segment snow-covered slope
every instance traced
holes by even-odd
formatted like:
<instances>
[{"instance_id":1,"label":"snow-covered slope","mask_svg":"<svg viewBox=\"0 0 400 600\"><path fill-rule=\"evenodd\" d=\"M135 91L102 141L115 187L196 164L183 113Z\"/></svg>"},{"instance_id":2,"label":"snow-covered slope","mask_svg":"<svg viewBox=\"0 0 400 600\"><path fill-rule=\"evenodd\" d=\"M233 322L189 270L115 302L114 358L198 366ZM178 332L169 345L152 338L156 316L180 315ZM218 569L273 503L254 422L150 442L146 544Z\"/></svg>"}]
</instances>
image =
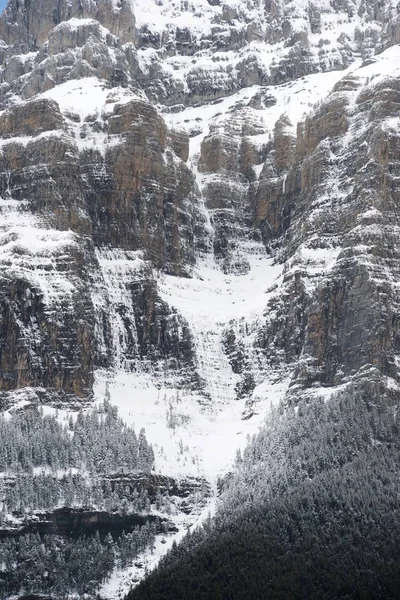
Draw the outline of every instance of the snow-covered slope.
<instances>
[{"instance_id":1,"label":"snow-covered slope","mask_svg":"<svg viewBox=\"0 0 400 600\"><path fill-rule=\"evenodd\" d=\"M157 93L162 94L162 100L175 103L180 101L191 104L223 96L256 83L275 85L314 72L345 68L358 55L366 58L374 54L381 41L382 31L397 14L396 9L388 3L379 12L367 3L353 2L339 6L329 2L310 3L301 1L261 3L249 1L206 2L186 2L134 2L133 6L138 30L139 60L143 71L151 75L159 69L163 74Z\"/></svg>"}]
</instances>

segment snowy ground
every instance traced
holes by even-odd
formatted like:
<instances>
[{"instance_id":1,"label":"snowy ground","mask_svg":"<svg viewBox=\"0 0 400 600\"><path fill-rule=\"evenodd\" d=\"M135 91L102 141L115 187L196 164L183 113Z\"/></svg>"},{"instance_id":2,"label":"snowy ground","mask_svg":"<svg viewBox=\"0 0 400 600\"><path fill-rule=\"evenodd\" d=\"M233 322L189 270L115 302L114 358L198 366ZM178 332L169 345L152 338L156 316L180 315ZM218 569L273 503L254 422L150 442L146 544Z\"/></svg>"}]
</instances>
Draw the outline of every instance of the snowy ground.
<instances>
[{"instance_id":1,"label":"snowy ground","mask_svg":"<svg viewBox=\"0 0 400 600\"><path fill-rule=\"evenodd\" d=\"M224 275L210 260L199 262L191 280L158 274L158 287L161 298L181 313L188 323L194 339L199 373L207 383L207 397L198 392L162 386L147 373L128 373L122 370L96 372L95 396L100 403L108 393L112 404L118 406L120 416L139 431L143 426L155 452L155 472L178 479L192 476L203 477L210 483L212 493L206 507L199 512L195 508L190 515L177 514L172 517L179 529L179 533L167 535L165 544L158 539L153 554L148 553L137 559L130 569L121 571L116 570L110 580L101 590L102 597L114 598L124 593L143 576L145 569L151 569L171 545L173 540L179 541L189 526L195 527L215 508L217 480L231 469L238 449L243 449L251 435L257 432L269 407L281 399L287 388L287 380L276 382L266 379L252 393L257 409L251 419L242 419L246 406L245 400L237 400L233 389L238 378L233 373L222 346L222 332L228 324L239 320L251 327L263 313L269 298L281 277L281 266L273 264L271 260L260 254L249 256L251 268L246 275Z\"/></svg>"},{"instance_id":2,"label":"snowy ground","mask_svg":"<svg viewBox=\"0 0 400 600\"><path fill-rule=\"evenodd\" d=\"M97 377L96 394L100 400L108 388L112 403L118 406L120 415L126 422L134 424L136 431L145 426L147 439L152 442L156 458L155 471L179 479L186 476L203 476L211 483L211 494L206 507L199 511L194 508L190 515L180 513L170 516L180 531L164 537L158 535L153 553L148 552L138 557L129 569L115 570L110 579L100 590L100 595L105 598L119 598L144 576L146 570L151 570L170 547L174 540L179 541L189 528L197 527L209 515L214 513L217 500L217 479L231 469L238 448L244 448L249 436L257 431L263 420L264 410L250 420L241 420L245 402L236 401L226 402L221 406L212 406L200 404L201 398L194 394L166 388L157 389L149 378L121 372L110 377L110 373L98 372ZM268 404L277 402L285 394L287 382L272 385L265 384L262 393L265 411ZM171 412L176 418L177 425L173 429L169 425Z\"/></svg>"},{"instance_id":3,"label":"snowy ground","mask_svg":"<svg viewBox=\"0 0 400 600\"><path fill-rule=\"evenodd\" d=\"M177 533L169 534L164 536L160 535L157 536L153 552L148 551L138 556L130 567L125 569L115 569L108 581L101 586L99 593L100 597L106 600L111 599L119 599L124 597L131 587L133 587L144 577L145 573L153 569L158 563L161 557L171 548L174 541L179 543L186 533L194 530L210 516L214 514L217 502L216 496L214 494L207 506L200 511L195 511L189 515L182 514L174 516L174 522L179 530Z\"/></svg>"}]
</instances>

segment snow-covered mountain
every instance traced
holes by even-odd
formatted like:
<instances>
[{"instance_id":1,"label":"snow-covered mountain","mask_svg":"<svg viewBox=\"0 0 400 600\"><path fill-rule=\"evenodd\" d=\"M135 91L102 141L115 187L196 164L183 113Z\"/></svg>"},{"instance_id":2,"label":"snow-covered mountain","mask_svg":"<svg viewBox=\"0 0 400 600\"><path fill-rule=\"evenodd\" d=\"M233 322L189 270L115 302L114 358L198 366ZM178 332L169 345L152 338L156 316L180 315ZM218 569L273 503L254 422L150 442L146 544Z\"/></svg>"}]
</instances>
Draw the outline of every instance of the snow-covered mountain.
<instances>
[{"instance_id":1,"label":"snow-covered mountain","mask_svg":"<svg viewBox=\"0 0 400 600\"><path fill-rule=\"evenodd\" d=\"M295 406L299 398L327 397L343 389L369 389L397 398L399 354L398 321L398 122L400 62L398 8L391 2L222 1L79 0L10 0L0 19L1 90L0 101L0 276L0 407L11 413L27 403L74 410L110 399L126 422L145 429L155 454L155 474L183 480L205 481L211 490L207 502L214 503L218 480L230 469L236 453L258 429L268 408L281 400ZM189 519L208 513L203 504Z\"/></svg>"}]
</instances>

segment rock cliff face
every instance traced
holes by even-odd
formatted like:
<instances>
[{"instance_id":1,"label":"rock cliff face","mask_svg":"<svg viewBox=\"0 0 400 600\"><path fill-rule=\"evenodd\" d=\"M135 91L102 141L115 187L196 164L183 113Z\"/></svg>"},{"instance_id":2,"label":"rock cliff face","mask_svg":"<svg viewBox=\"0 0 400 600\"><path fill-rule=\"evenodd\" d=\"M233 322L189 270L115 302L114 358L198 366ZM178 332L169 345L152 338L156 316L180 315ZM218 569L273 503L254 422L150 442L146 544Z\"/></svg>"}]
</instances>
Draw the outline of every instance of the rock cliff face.
<instances>
[{"instance_id":1,"label":"rock cliff face","mask_svg":"<svg viewBox=\"0 0 400 600\"><path fill-rule=\"evenodd\" d=\"M121 42L96 20L84 18L94 7L89 3L83 11L59 12L56 21L72 16L49 30L48 8L44 7L40 23L36 6L18 7L23 24L17 19L12 30L18 30L18 41L7 33L6 40L15 42L3 68L3 100L8 107L2 112L0 128L2 137L1 180L5 260L4 307L2 326L2 389L10 390L26 386L41 386L84 397L91 396L94 366L111 366L117 361L111 349L113 337L110 315L121 322L129 347L117 352L133 361L142 359L146 353L153 357L169 355L171 364L180 363L175 354L182 352L192 365L189 333L181 340L171 324L180 322L158 298L151 268L186 277L195 261L197 238L203 238L204 221L194 176L187 166L188 140L186 136L169 128L161 116L135 85L126 87L130 79L130 48L121 51ZM126 307L118 299L110 314L110 294L106 288L99 257L103 248L115 252L126 261L144 260L147 265L144 290L133 280ZM29 48L39 44L39 34L49 39L37 50L38 63L29 65L20 80L15 78L16 62L25 60L25 55L12 54L28 32L32 35ZM32 99L22 104L15 102L14 91ZM89 289L92 284L101 300L96 307ZM15 7L11 3L3 17L3 26ZM104 22L111 10L107 11L93 16ZM57 101L48 93L37 94L51 88L56 90ZM164 315L157 324L152 321L158 310ZM6 264L17 273L11 279ZM100 98L97 102L91 99L92 92ZM13 93L6 83L13 80ZM142 311L140 318L132 309Z\"/></svg>"},{"instance_id":2,"label":"rock cliff face","mask_svg":"<svg viewBox=\"0 0 400 600\"><path fill-rule=\"evenodd\" d=\"M194 218L196 199L193 176L175 150L184 158L185 146L178 134L169 134L165 123L152 107L141 100L130 100L112 110L104 120L89 119L80 125L80 115L63 117L56 102L46 98L11 107L2 114L0 126L3 138L1 161L4 223L3 230L4 309L2 324L2 388L8 390L27 385L50 387L83 396L90 395L95 357L99 353L99 360L105 364L111 360L109 352L96 351L94 307L88 287L90 280L100 278L95 248L115 248L122 251L140 251L156 267L184 276L194 260ZM96 138L111 140L103 154L96 146ZM77 140L74 135L77 123L82 136ZM103 289L104 309L107 305L107 290ZM93 134L94 147L85 142ZM153 303L150 293L143 303ZM84 148L78 148L82 139Z\"/></svg>"},{"instance_id":3,"label":"rock cliff face","mask_svg":"<svg viewBox=\"0 0 400 600\"><path fill-rule=\"evenodd\" d=\"M308 383L316 379L327 385L335 385L361 373L367 366L396 381L398 377L396 362L398 332L397 317L399 299L396 282L399 265L395 241L397 227L396 206L398 193L395 162L398 151L398 137L396 133L398 99L398 78L378 76L375 64L338 83L325 110L329 111L323 121L321 112L306 121L300 140L300 152L305 152L301 170L302 200L294 210L290 236L295 240L296 223L301 219L309 238L323 240L338 252L330 277L316 286L307 322L304 352L308 366L298 369ZM322 210L325 204L329 201L329 210ZM315 164L321 165L315 174Z\"/></svg>"},{"instance_id":4,"label":"rock cliff face","mask_svg":"<svg viewBox=\"0 0 400 600\"><path fill-rule=\"evenodd\" d=\"M104 382L110 385L112 400L129 393L129 408L150 429L160 417L171 436L177 427L193 455L193 470L212 477L221 465L211 449L204 452L189 436L188 425L206 435L228 435L232 448L257 426L267 406L283 397L293 405L302 394L310 398L350 387L397 396L399 382L399 165L400 52L398 11L389 2L303 3L299 1L188 2L11 0L0 18L1 91L0 96L0 388L3 402L11 406L24 392L48 395L52 402L81 402L101 396Z\"/></svg>"},{"instance_id":5,"label":"rock cliff face","mask_svg":"<svg viewBox=\"0 0 400 600\"><path fill-rule=\"evenodd\" d=\"M73 0L65 2L61 1L53 2L49 0L16 0L8 3L0 25L0 36L6 43L19 46L26 51L30 51L38 49L48 41L50 49L54 44L54 32L50 33L56 26L73 18L84 19L94 19L108 29L110 33L120 38L121 42L134 41L135 35L135 22L130 2L123 0L116 2L112 0ZM64 43L76 38L74 46L82 45L82 33L68 33L64 30Z\"/></svg>"}]
</instances>

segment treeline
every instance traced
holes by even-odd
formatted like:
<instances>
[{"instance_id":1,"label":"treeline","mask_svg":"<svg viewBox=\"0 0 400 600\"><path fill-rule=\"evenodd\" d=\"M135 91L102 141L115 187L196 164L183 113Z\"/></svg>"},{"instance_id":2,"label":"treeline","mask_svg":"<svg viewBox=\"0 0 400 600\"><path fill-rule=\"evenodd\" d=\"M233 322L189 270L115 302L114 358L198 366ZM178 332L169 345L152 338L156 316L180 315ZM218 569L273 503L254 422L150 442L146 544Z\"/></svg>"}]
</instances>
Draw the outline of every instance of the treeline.
<instances>
[{"instance_id":1,"label":"treeline","mask_svg":"<svg viewBox=\"0 0 400 600\"><path fill-rule=\"evenodd\" d=\"M68 474L62 477L43 473L38 475L26 474L21 474L4 483L0 478L0 525L5 521L9 513L18 513L22 515L28 515L36 511L46 511L61 507L72 508L76 507L123 513L149 512L153 503L157 509L169 514L171 510L171 504L168 494L157 493L150 497L146 488L137 489L120 481L111 482L109 478L98 475L87 477L80 474Z\"/></svg>"},{"instance_id":2,"label":"treeline","mask_svg":"<svg viewBox=\"0 0 400 600\"><path fill-rule=\"evenodd\" d=\"M215 519L173 549L148 578L129 594L128 600L159 600L167 598L191 600L297 600L399 599L400 581L400 436L399 410L388 398L372 398L357 392L340 394L326 402L322 399L301 402L294 410L278 408L269 417L266 425L238 460L236 472L224 494L222 505Z\"/></svg>"},{"instance_id":3,"label":"treeline","mask_svg":"<svg viewBox=\"0 0 400 600\"><path fill-rule=\"evenodd\" d=\"M31 522L32 513L36 511L49 511L58 507L104 510L121 514L150 512L153 507L168 513L171 507L168 494L151 490L151 497L144 486L135 487L135 481L153 470L154 456L152 448L147 441L144 429L138 435L119 418L117 408L106 401L98 407L77 413L76 417L62 423L57 415L48 416L38 407L29 408L7 417L0 416L0 525L8 529L18 516L20 525ZM25 534L0 540L0 598L26 594L49 594L53 598L63 598L72 595L94 598L101 583L107 579L114 567L126 567L144 550L153 548L156 533L166 532L167 528L157 517L154 522L135 528L132 532L120 535L114 541L110 534L103 538L98 535L73 539L51 535Z\"/></svg>"},{"instance_id":4,"label":"treeline","mask_svg":"<svg viewBox=\"0 0 400 600\"><path fill-rule=\"evenodd\" d=\"M133 561L146 548L153 549L157 527L155 523L146 523L140 529L138 525L132 533L123 534L114 540L110 533L102 540L98 533L94 536L75 539L66 539L53 535L46 535L42 538L37 534L29 534L15 538L8 538L0 542L0 598L5 598L11 595L36 594L51 594L51 598L64 598L72 594L94 598L101 583L105 581L115 566L124 567Z\"/></svg>"},{"instance_id":5,"label":"treeline","mask_svg":"<svg viewBox=\"0 0 400 600\"><path fill-rule=\"evenodd\" d=\"M105 401L102 405L86 412L79 411L75 421L71 418L68 424L61 424L56 416L44 415L41 409L30 408L14 414L9 418L0 415L0 472L32 472L34 467L48 467L54 470L76 468L92 473L134 472L138 471L149 472L153 466L154 458L152 447L148 444L144 429L137 436L133 428L126 425L118 415L118 408Z\"/></svg>"},{"instance_id":6,"label":"treeline","mask_svg":"<svg viewBox=\"0 0 400 600\"><path fill-rule=\"evenodd\" d=\"M0 416L0 524L12 512L27 514L37 510L50 510L61 506L95 508L101 510L129 512L149 510L150 500L146 491L139 492L117 481L111 483L109 476L116 473L149 473L153 467L154 455L151 445L147 441L144 429L138 435L119 418L117 408L106 402L100 406L87 412L79 411L75 421L71 418L67 424L60 423L56 416L44 415L40 409L30 408L8 417ZM166 498L158 498L159 505L168 510L170 501Z\"/></svg>"}]
</instances>

